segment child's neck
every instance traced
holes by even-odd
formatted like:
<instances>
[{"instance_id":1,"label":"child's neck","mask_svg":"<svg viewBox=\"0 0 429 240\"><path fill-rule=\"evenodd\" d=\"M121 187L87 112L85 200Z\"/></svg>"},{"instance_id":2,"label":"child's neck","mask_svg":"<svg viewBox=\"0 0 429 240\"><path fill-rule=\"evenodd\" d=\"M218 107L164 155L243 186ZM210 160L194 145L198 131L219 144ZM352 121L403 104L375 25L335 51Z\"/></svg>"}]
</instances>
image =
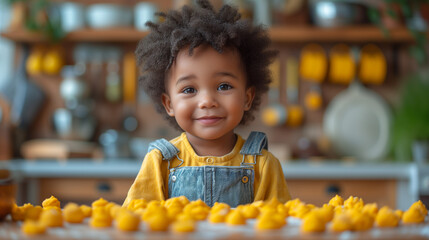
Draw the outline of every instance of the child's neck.
<instances>
[{"instance_id":1,"label":"child's neck","mask_svg":"<svg viewBox=\"0 0 429 240\"><path fill-rule=\"evenodd\" d=\"M203 139L190 134L186 133L188 140L197 155L202 156L224 156L232 151L236 143L237 137L234 132L225 135L220 138L216 139Z\"/></svg>"}]
</instances>

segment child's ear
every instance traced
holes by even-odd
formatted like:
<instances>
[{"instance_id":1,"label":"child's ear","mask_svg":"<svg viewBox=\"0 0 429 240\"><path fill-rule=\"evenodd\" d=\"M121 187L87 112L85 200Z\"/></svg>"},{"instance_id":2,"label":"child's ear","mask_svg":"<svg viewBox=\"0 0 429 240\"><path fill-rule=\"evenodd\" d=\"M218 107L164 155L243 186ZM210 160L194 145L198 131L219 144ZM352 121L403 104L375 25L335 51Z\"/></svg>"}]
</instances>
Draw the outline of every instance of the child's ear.
<instances>
[{"instance_id":1,"label":"child's ear","mask_svg":"<svg viewBox=\"0 0 429 240\"><path fill-rule=\"evenodd\" d=\"M174 111L171 105L171 100L169 96L165 93L163 93L161 97L162 103L166 111L169 116L174 117Z\"/></svg>"},{"instance_id":2,"label":"child's ear","mask_svg":"<svg viewBox=\"0 0 429 240\"><path fill-rule=\"evenodd\" d=\"M246 111L250 110L250 109L252 105L253 100L255 96L255 87L252 86L252 87L247 88L246 91L245 108L244 110Z\"/></svg>"}]
</instances>

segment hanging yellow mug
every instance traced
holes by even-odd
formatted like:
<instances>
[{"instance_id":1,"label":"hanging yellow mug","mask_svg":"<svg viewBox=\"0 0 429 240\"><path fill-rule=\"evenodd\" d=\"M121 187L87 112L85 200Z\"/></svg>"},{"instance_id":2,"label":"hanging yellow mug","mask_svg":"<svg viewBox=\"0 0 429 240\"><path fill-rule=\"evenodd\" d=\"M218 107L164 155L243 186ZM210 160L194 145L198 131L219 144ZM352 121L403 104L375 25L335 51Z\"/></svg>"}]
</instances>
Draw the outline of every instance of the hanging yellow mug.
<instances>
[{"instance_id":1,"label":"hanging yellow mug","mask_svg":"<svg viewBox=\"0 0 429 240\"><path fill-rule=\"evenodd\" d=\"M356 71L355 60L353 54L351 50L347 45L343 44L337 44L331 49L330 54L330 65L329 80L333 83L344 84L348 84L354 79Z\"/></svg>"}]
</instances>

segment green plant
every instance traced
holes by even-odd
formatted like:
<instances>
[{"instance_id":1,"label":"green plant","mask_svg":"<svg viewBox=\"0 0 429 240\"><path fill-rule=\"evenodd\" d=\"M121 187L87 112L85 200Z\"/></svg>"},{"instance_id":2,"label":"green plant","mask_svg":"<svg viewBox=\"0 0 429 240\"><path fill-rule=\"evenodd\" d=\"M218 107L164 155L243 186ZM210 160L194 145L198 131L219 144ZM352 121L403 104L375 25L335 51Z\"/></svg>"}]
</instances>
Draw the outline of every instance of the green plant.
<instances>
[{"instance_id":1,"label":"green plant","mask_svg":"<svg viewBox=\"0 0 429 240\"><path fill-rule=\"evenodd\" d=\"M57 19L51 18L49 14L50 11L53 7L52 3L48 0L7 0L10 5L19 3L23 3L27 11L27 15L25 21L25 26L28 30L41 33L47 37L51 41L56 42L62 39L65 35L62 30L60 21Z\"/></svg>"},{"instance_id":2,"label":"green plant","mask_svg":"<svg viewBox=\"0 0 429 240\"><path fill-rule=\"evenodd\" d=\"M411 56L421 65L427 64L428 58L426 49L427 37L427 28L426 26L416 26L415 22L419 20L423 21L422 18L418 19L420 15L417 16L419 9L422 4L429 4L429 0L384 0L385 8L387 15L394 19L398 20L401 16L405 22L405 24L410 33L413 37L415 41L414 45L411 46L409 50ZM389 37L390 33L387 27L383 25L381 9L380 8L370 7L368 12L368 16L371 21L380 28L387 37ZM426 23L422 22L423 25Z\"/></svg>"},{"instance_id":3,"label":"green plant","mask_svg":"<svg viewBox=\"0 0 429 240\"><path fill-rule=\"evenodd\" d=\"M399 102L394 111L394 118L392 132L392 136L394 153L398 159L411 159L411 147L414 141L419 140L424 140L429 141L429 74L428 70L421 70L406 77L402 87Z\"/></svg>"}]
</instances>

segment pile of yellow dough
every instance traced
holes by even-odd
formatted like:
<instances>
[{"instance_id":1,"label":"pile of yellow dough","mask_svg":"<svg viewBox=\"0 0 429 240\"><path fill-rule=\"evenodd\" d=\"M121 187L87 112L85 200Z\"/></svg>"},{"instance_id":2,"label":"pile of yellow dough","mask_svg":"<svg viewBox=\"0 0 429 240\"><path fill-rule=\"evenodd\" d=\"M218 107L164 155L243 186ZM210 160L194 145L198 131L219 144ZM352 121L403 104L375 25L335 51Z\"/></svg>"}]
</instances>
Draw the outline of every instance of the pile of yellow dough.
<instances>
[{"instance_id":1,"label":"pile of yellow dough","mask_svg":"<svg viewBox=\"0 0 429 240\"><path fill-rule=\"evenodd\" d=\"M402 224L416 224L424 222L428 212L423 203L418 201L411 205L409 209L405 211L391 209L386 206L379 209L376 203L365 204L361 198L351 196L345 200L337 195L326 204L320 207L305 203L298 199L294 199L282 204L275 198L268 201L258 201L232 209L226 203L216 203L210 208L202 200L190 201L184 196L161 201L148 201L144 199L134 199L126 208L102 198L94 201L91 206L69 203L61 209L59 200L53 196L44 200L41 206L34 206L28 203L21 206L14 205L11 216L13 221L23 221L22 228L23 232L30 235L45 233L47 228L54 227L63 227L64 221L71 224L82 223L85 218L89 218L89 225L94 228L106 228L114 225L118 229L124 231L137 231L142 221L147 225L150 231L166 231L171 230L178 233L191 232L195 231L197 222L206 220L212 224L223 223L230 226L245 225L248 219L256 219L255 229L259 231L279 229L287 224L287 217L294 217L302 220L301 227L301 232L323 232L327 230L335 232L350 231L363 231L375 227L396 227Z\"/></svg>"}]
</instances>

